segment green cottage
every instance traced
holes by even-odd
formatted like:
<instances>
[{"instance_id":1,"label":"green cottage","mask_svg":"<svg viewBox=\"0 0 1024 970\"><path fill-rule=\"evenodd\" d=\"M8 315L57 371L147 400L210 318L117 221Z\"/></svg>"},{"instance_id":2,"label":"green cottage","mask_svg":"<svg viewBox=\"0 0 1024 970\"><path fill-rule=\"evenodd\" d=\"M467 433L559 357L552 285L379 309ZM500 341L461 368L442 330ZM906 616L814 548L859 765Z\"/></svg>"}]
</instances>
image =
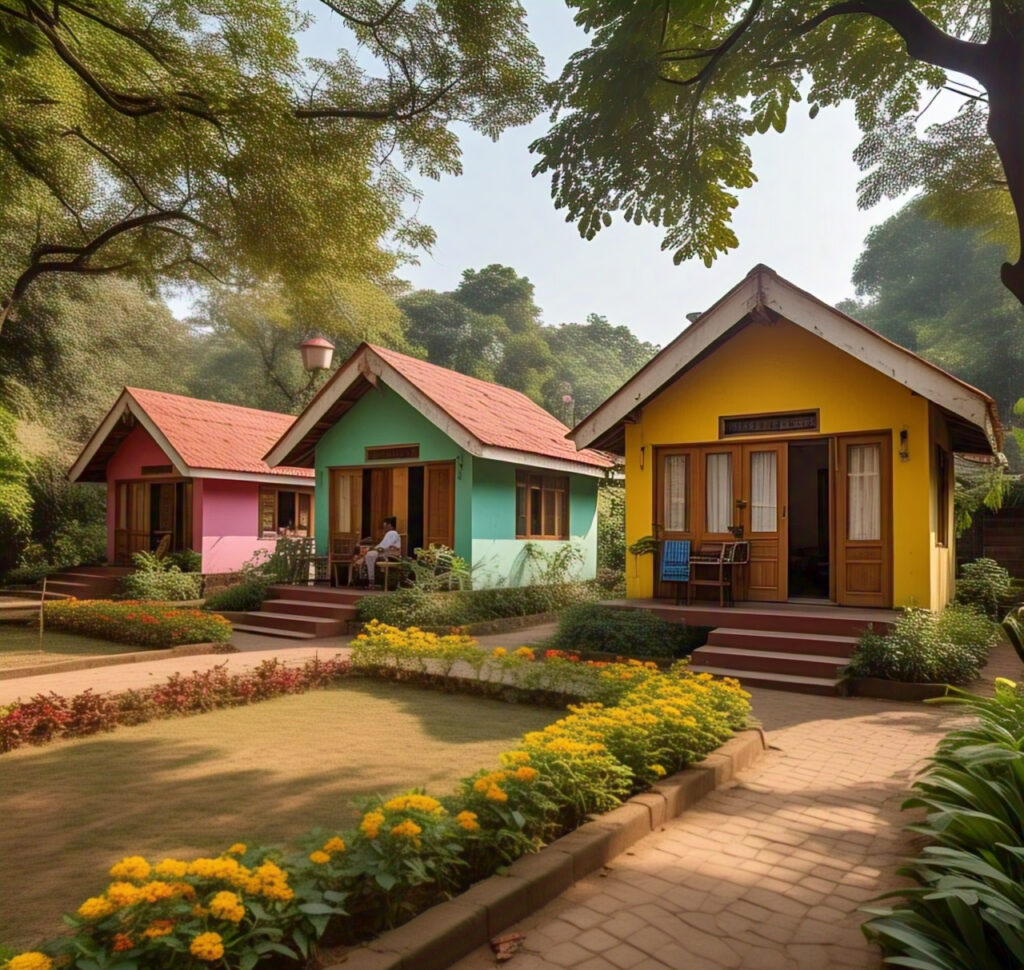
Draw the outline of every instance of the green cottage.
<instances>
[{"instance_id":1,"label":"green cottage","mask_svg":"<svg viewBox=\"0 0 1024 970\"><path fill-rule=\"evenodd\" d=\"M473 566L475 586L519 585L529 580L525 547L531 541L547 552L572 541L584 553L579 578L592 578L596 572L598 483L612 470L613 458L595 450L578 451L565 437L569 429L524 394L364 342L340 368L267 455L267 464L315 468L315 520L317 553L343 562L361 538L381 539L381 521L394 515L406 555L432 544L449 546Z\"/></svg>"}]
</instances>

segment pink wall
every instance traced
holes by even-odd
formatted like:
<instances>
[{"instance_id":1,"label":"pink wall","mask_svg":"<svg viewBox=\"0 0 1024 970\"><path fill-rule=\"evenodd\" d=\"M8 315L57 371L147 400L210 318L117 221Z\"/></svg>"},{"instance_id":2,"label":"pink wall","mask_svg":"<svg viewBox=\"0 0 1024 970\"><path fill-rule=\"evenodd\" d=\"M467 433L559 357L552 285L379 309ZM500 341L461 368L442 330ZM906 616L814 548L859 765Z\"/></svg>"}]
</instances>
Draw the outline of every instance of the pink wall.
<instances>
[{"instance_id":1,"label":"pink wall","mask_svg":"<svg viewBox=\"0 0 1024 970\"><path fill-rule=\"evenodd\" d=\"M195 534L201 536L202 570L207 573L234 572L260 548L272 553L277 541L257 539L259 487L258 483L203 478L202 483L202 501L196 507L202 509L202 524Z\"/></svg>"}]
</instances>

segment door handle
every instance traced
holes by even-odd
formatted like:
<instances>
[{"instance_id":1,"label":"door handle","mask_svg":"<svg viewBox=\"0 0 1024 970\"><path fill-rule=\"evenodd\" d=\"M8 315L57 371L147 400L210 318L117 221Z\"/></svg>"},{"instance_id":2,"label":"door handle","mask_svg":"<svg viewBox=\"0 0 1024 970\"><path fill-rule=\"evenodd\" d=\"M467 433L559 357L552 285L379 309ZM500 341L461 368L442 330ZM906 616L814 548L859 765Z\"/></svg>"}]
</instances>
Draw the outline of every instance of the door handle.
<instances>
[{"instance_id":1,"label":"door handle","mask_svg":"<svg viewBox=\"0 0 1024 970\"><path fill-rule=\"evenodd\" d=\"M786 509L787 509L786 505L783 505L782 510L782 518L785 519L786 517Z\"/></svg>"}]
</instances>

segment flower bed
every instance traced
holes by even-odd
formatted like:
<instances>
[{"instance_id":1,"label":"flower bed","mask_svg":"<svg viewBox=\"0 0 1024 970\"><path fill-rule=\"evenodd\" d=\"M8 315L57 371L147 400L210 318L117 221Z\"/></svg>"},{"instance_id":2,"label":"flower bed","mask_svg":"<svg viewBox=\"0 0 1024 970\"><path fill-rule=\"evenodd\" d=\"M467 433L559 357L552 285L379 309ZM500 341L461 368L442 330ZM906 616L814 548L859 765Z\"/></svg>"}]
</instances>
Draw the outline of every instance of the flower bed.
<instances>
[{"instance_id":1,"label":"flower bed","mask_svg":"<svg viewBox=\"0 0 1024 970\"><path fill-rule=\"evenodd\" d=\"M997 678L994 698L975 697L961 691L936 703L960 703L979 718L978 724L949 733L943 740L903 808L925 808L925 821L908 827L931 840L918 857L898 871L918 883L915 888L894 890L886 897L902 897L902 904L887 909L869 908L874 917L863 926L865 935L880 946L888 964L910 967L949 968L953 970L1018 967L1024 964L1024 773L1024 686Z\"/></svg>"},{"instance_id":2,"label":"flower bed","mask_svg":"<svg viewBox=\"0 0 1024 970\"><path fill-rule=\"evenodd\" d=\"M46 626L144 647L164 647L203 642L223 642L229 639L232 631L231 624L221 616L192 609L169 608L166 604L134 601L80 600L71 599L48 602L43 609Z\"/></svg>"},{"instance_id":3,"label":"flower bed","mask_svg":"<svg viewBox=\"0 0 1024 970\"><path fill-rule=\"evenodd\" d=\"M438 800L420 791L365 802L358 828L334 835L314 833L299 853L234 846L216 859L151 863L130 856L110 870L114 881L101 896L85 901L74 918L75 936L14 959L28 961L20 970L47 970L50 958L64 955L79 970L119 963L158 968L195 968L210 963L247 970L263 960L308 959L318 939L353 942L400 923L579 824L588 814L603 811L660 777L706 755L747 722L749 699L736 682L691 673L683 663L666 673L642 662L586 664L562 653L537 659L529 649L486 655L466 636L443 637L377 625L356 642L359 669L450 678L455 665L465 662L476 675L469 683L536 683L539 689L602 698L572 706L568 714L543 730L526 734L516 748L503 754L498 765L465 778L454 795Z\"/></svg>"},{"instance_id":4,"label":"flower bed","mask_svg":"<svg viewBox=\"0 0 1024 970\"><path fill-rule=\"evenodd\" d=\"M26 744L43 744L56 739L81 737L112 730L121 725L134 725L158 718L200 713L220 708L237 706L288 694L324 687L345 677L350 669L347 661L339 659L322 660L315 658L299 666L288 666L276 659L263 661L250 673L230 674L223 664L206 671L171 675L165 683L118 693L98 695L89 690L67 698L57 694L37 695L28 701L0 709L0 752L7 752Z\"/></svg>"}]
</instances>

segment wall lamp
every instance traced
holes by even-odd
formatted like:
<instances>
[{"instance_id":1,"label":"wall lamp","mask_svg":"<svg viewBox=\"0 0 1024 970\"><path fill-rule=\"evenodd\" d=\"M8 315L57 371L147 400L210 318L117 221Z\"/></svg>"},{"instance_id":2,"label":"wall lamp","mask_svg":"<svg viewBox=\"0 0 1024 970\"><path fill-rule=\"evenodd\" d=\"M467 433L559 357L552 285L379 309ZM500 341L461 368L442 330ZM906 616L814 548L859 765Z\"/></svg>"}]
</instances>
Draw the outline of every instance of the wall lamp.
<instances>
[{"instance_id":1,"label":"wall lamp","mask_svg":"<svg viewBox=\"0 0 1024 970\"><path fill-rule=\"evenodd\" d=\"M639 467L641 471L644 470L645 464L645 446L640 446L640 454Z\"/></svg>"},{"instance_id":2,"label":"wall lamp","mask_svg":"<svg viewBox=\"0 0 1024 970\"><path fill-rule=\"evenodd\" d=\"M899 433L899 459L904 462L909 460L909 444L908 440L909 436L907 428L902 428Z\"/></svg>"}]
</instances>

